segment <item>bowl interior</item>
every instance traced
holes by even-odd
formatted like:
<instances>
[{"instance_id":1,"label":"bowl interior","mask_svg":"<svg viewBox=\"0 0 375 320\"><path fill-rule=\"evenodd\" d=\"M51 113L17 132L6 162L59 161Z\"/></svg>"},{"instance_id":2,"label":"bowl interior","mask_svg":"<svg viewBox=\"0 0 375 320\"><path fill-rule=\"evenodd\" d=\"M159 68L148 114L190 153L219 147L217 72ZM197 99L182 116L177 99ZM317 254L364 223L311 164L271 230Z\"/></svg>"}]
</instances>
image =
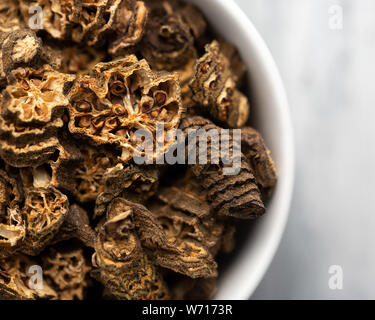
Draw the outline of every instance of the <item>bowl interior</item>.
<instances>
[{"instance_id":1,"label":"bowl interior","mask_svg":"<svg viewBox=\"0 0 375 320\"><path fill-rule=\"evenodd\" d=\"M248 299L259 283L271 262L280 241L287 220L293 185L294 161L294 156L291 124L287 100L279 73L270 53L257 31L247 17L233 0L189 0L201 9L215 31L237 47L248 70L248 93L251 98L251 106L250 121L262 134L267 145L270 149L278 171L278 183L271 200L267 205L267 214L256 221L244 224L239 233L238 246L235 254L230 256L230 260L221 271L216 299Z\"/></svg>"}]
</instances>

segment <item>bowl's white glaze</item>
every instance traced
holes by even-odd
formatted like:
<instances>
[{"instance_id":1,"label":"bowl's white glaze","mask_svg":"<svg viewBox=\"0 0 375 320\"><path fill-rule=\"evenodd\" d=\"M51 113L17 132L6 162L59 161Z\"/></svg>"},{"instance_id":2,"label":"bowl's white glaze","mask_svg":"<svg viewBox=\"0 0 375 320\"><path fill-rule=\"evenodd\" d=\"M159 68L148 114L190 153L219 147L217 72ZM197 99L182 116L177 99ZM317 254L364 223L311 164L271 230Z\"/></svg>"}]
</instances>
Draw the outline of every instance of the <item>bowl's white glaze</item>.
<instances>
[{"instance_id":1,"label":"bowl's white glaze","mask_svg":"<svg viewBox=\"0 0 375 320\"><path fill-rule=\"evenodd\" d=\"M261 280L270 264L280 242L288 216L293 186L294 172L294 152L291 123L287 99L279 73L270 52L254 27L247 17L233 0L189 0L202 9L215 31L237 47L248 69L249 84L251 95L252 110L251 112L252 122L262 134L271 151L278 170L278 183L271 200L268 204L266 215L258 220L255 226L247 236L241 250L234 258L220 276L218 291L215 297L217 299L248 299L256 288Z\"/></svg>"}]
</instances>

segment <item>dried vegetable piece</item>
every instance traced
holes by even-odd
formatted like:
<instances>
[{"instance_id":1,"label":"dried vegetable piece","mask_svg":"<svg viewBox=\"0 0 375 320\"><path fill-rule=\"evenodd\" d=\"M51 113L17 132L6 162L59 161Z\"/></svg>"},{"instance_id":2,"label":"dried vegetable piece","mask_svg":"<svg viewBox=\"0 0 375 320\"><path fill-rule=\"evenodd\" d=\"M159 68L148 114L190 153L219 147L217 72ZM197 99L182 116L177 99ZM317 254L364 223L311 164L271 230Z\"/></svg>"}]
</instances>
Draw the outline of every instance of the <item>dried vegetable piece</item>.
<instances>
[{"instance_id":1,"label":"dried vegetable piece","mask_svg":"<svg viewBox=\"0 0 375 320\"><path fill-rule=\"evenodd\" d=\"M75 238L81 241L88 247L94 248L96 239L96 235L95 231L91 227L89 218L87 212L76 204L70 206L69 211L58 233L53 240L54 243L70 239Z\"/></svg>"},{"instance_id":2,"label":"dried vegetable piece","mask_svg":"<svg viewBox=\"0 0 375 320\"><path fill-rule=\"evenodd\" d=\"M34 272L29 273L29 269L38 264L25 255L16 255L14 256L0 260L0 299L13 300L23 300L46 299L56 298L57 295L55 291L45 283L39 288L32 289L30 282L30 278Z\"/></svg>"},{"instance_id":3,"label":"dried vegetable piece","mask_svg":"<svg viewBox=\"0 0 375 320\"><path fill-rule=\"evenodd\" d=\"M114 40L110 43L108 51L110 54L115 55L137 44L143 36L148 15L148 11L144 2L143 1L129 0L122 0L120 3L115 15L114 22L112 28L114 32Z\"/></svg>"},{"instance_id":4,"label":"dried vegetable piece","mask_svg":"<svg viewBox=\"0 0 375 320\"><path fill-rule=\"evenodd\" d=\"M69 131L79 137L87 138L93 143L98 145L105 144L113 144L118 146L122 149L121 160L127 162L135 155L141 155L145 152L136 148L143 143L136 139L135 132L139 129L146 130L156 141L157 122L164 122L164 148L159 152L154 151L152 156L154 160L163 155L174 142L171 130L178 126L183 109L181 104L180 89L176 74L165 73L161 74L153 72L145 60L137 61L136 57L132 55L126 58L108 63L100 63L94 68L92 76L83 76L77 79L70 92L70 103L69 110L70 116Z\"/></svg>"},{"instance_id":5,"label":"dried vegetable piece","mask_svg":"<svg viewBox=\"0 0 375 320\"><path fill-rule=\"evenodd\" d=\"M242 127L248 119L249 115L249 103L247 97L242 94L236 87L236 79L231 70L229 61L220 51L219 43L215 41L206 46L206 54L198 60L195 69L195 75L190 84L193 95L192 99L201 107L208 112L213 119L231 128L235 128Z\"/></svg>"},{"instance_id":6,"label":"dried vegetable piece","mask_svg":"<svg viewBox=\"0 0 375 320\"><path fill-rule=\"evenodd\" d=\"M53 188L31 188L26 191L25 205L22 212L26 220L26 237L21 251L30 255L38 255L52 240L59 230L68 212L68 198L58 190Z\"/></svg>"},{"instance_id":7,"label":"dried vegetable piece","mask_svg":"<svg viewBox=\"0 0 375 320\"><path fill-rule=\"evenodd\" d=\"M22 205L23 197L22 191L15 178L10 177L4 170L0 170L0 258L13 255L20 247L26 234L25 226L20 207Z\"/></svg>"},{"instance_id":8,"label":"dried vegetable piece","mask_svg":"<svg viewBox=\"0 0 375 320\"><path fill-rule=\"evenodd\" d=\"M236 175L223 175L224 164L220 161L216 164L211 163L210 151L212 153L212 144L210 139L207 144L208 162L206 165L198 164L192 165L189 169L196 178L207 193L207 198L213 211L220 215L229 216L243 219L254 218L264 214L265 210L260 191L256 183L254 173L252 168L243 154L240 155L240 173ZM197 116L185 117L181 122L180 127L187 136L189 128L197 130L202 129L207 132L212 129L219 129L210 120ZM229 151L232 153L236 143L231 137L229 140ZM199 148L197 148L197 158L199 158ZM219 147L223 142L219 141Z\"/></svg>"},{"instance_id":9,"label":"dried vegetable piece","mask_svg":"<svg viewBox=\"0 0 375 320\"><path fill-rule=\"evenodd\" d=\"M113 201L107 211L107 219L100 229L96 243L96 251L92 259L94 268L92 275L104 284L114 297L127 300L138 299L164 299L168 298L169 294L162 278L143 250L135 229L135 225L133 219L133 212L131 207L127 206L121 201Z\"/></svg>"},{"instance_id":10,"label":"dried vegetable piece","mask_svg":"<svg viewBox=\"0 0 375 320\"><path fill-rule=\"evenodd\" d=\"M76 5L80 2L76 0L19 0L19 7L22 15L25 21L28 21L34 13L29 13L29 8L36 5L42 9L42 14L39 16L41 20L40 23L44 30L48 32L53 38L63 40L68 39L72 31L72 27L71 23L78 17L79 11L79 7Z\"/></svg>"},{"instance_id":11,"label":"dried vegetable piece","mask_svg":"<svg viewBox=\"0 0 375 320\"><path fill-rule=\"evenodd\" d=\"M105 191L105 186L104 175L108 169L114 167L118 162L117 157L113 155L107 150L103 148L96 148L89 146L85 146L80 149L82 155L82 159L79 164L74 173L74 177L77 181L77 188L75 192L75 195L79 202L85 203L83 202L95 201L100 194Z\"/></svg>"},{"instance_id":12,"label":"dried vegetable piece","mask_svg":"<svg viewBox=\"0 0 375 320\"><path fill-rule=\"evenodd\" d=\"M85 290L88 285L87 275L91 269L84 257L82 249L57 249L51 248L42 256L42 265L43 273L49 286L55 290L58 300L83 300L84 298Z\"/></svg>"},{"instance_id":13,"label":"dried vegetable piece","mask_svg":"<svg viewBox=\"0 0 375 320\"><path fill-rule=\"evenodd\" d=\"M38 166L45 162L59 149L60 143L56 136L58 131L64 124L61 118L65 108L68 104L68 100L64 94L67 85L74 80L74 76L61 73L54 71L50 66L46 65L38 70L27 68L20 68L12 72L10 83L3 92L3 96L1 100L0 133L0 153L7 163L15 167Z\"/></svg>"},{"instance_id":14,"label":"dried vegetable piece","mask_svg":"<svg viewBox=\"0 0 375 320\"><path fill-rule=\"evenodd\" d=\"M120 163L104 172L102 179L103 184L104 182L104 188L102 193L100 193L96 199L95 206L95 215L99 216L106 212L105 211L108 204L115 198L119 196L138 203L143 203L155 194L159 180L159 170L155 167L152 166L148 167L143 167L131 164L125 165Z\"/></svg>"},{"instance_id":15,"label":"dried vegetable piece","mask_svg":"<svg viewBox=\"0 0 375 320\"><path fill-rule=\"evenodd\" d=\"M147 1L150 12L145 35L140 48L143 55L153 68L160 70L175 70L185 65L191 59L196 57L196 51L194 45L194 38L190 31L189 25L184 21L182 16L174 9L172 1Z\"/></svg>"},{"instance_id":16,"label":"dried vegetable piece","mask_svg":"<svg viewBox=\"0 0 375 320\"><path fill-rule=\"evenodd\" d=\"M2 0L0 4L0 33L4 32L5 33L20 30L23 26L23 22L19 14L19 10L17 1L11 0Z\"/></svg>"},{"instance_id":17,"label":"dried vegetable piece","mask_svg":"<svg viewBox=\"0 0 375 320\"><path fill-rule=\"evenodd\" d=\"M262 137L258 131L250 127L246 127L241 130L242 140L242 152L243 152L253 168L257 183L262 191L268 196L270 196L277 181L277 176L276 171L273 160L272 161L270 150L266 146Z\"/></svg>"}]
</instances>

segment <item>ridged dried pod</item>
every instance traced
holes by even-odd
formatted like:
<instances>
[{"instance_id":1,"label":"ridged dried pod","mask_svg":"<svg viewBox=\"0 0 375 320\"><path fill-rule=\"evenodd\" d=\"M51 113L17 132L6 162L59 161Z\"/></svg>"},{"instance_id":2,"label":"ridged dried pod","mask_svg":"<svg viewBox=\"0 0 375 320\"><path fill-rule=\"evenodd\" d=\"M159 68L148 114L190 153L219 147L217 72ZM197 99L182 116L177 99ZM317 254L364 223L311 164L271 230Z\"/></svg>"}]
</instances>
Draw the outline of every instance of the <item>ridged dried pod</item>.
<instances>
[{"instance_id":1,"label":"ridged dried pod","mask_svg":"<svg viewBox=\"0 0 375 320\"><path fill-rule=\"evenodd\" d=\"M139 166L131 164L125 165L120 163L105 172L103 176L104 190L96 199L95 206L95 216L99 216L104 213L109 202L110 202L115 198L119 196L138 203L143 203L155 194L159 180L159 171L156 167L150 166Z\"/></svg>"},{"instance_id":2,"label":"ridged dried pod","mask_svg":"<svg viewBox=\"0 0 375 320\"><path fill-rule=\"evenodd\" d=\"M20 68L12 71L10 78L10 83L3 92L1 103L0 130L0 153L3 159L9 164L16 167L35 166L43 164L58 148L60 144L56 136L58 131L64 124L61 118L65 108L69 102L64 93L66 87L74 80L75 76L61 73L54 71L50 66L46 65L38 70L27 68Z\"/></svg>"},{"instance_id":3,"label":"ridged dried pod","mask_svg":"<svg viewBox=\"0 0 375 320\"><path fill-rule=\"evenodd\" d=\"M199 59L196 64L194 77L190 83L190 87L192 91L193 95L192 99L197 103L197 107L203 108L202 112L208 112L214 120L231 128L237 128L241 127L247 122L249 115L249 103L247 97L242 94L237 88L236 83L237 79L232 73L229 60L221 53L218 41L214 41L206 46L206 54Z\"/></svg>"},{"instance_id":4,"label":"ridged dried pod","mask_svg":"<svg viewBox=\"0 0 375 320\"><path fill-rule=\"evenodd\" d=\"M0 258L9 256L14 254L22 245L26 232L25 224L22 215L20 206L22 205L23 199L22 189L18 182L15 178L11 177L4 171L0 169Z\"/></svg>"},{"instance_id":5,"label":"ridged dried pod","mask_svg":"<svg viewBox=\"0 0 375 320\"><path fill-rule=\"evenodd\" d=\"M208 159L208 163L205 165L199 163L191 166L189 169L199 182L207 194L207 198L213 211L219 215L228 216L244 219L255 218L264 214L265 210L260 191L257 185L253 169L243 154L239 154L240 169L239 174L233 175L223 175L224 164L220 160L218 164L212 163L209 152L213 151L211 140L207 142L207 147ZM201 129L207 132L212 129L221 130L209 120L198 116L185 117L181 122L180 127L188 136L188 130L193 129L197 130ZM241 141L237 142L231 137L229 137L229 151L233 152L234 148L241 148L235 144L241 144ZM222 146L223 141L219 141L217 148ZM197 148L197 158L199 155L199 148Z\"/></svg>"},{"instance_id":6,"label":"ridged dried pod","mask_svg":"<svg viewBox=\"0 0 375 320\"><path fill-rule=\"evenodd\" d=\"M68 198L58 190L53 188L31 188L26 190L25 204L22 211L26 221L26 236L21 251L29 255L38 255L52 240L63 223L68 212Z\"/></svg>"},{"instance_id":7,"label":"ridged dried pod","mask_svg":"<svg viewBox=\"0 0 375 320\"><path fill-rule=\"evenodd\" d=\"M241 128L242 146L242 151L246 157L249 161L254 171L257 183L262 192L264 192L266 196L270 196L277 181L277 176L276 171L273 160L272 161L270 150L266 146L262 137L258 131L253 128L249 127Z\"/></svg>"},{"instance_id":8,"label":"ridged dried pod","mask_svg":"<svg viewBox=\"0 0 375 320\"><path fill-rule=\"evenodd\" d=\"M83 254L83 250L80 248L51 248L42 255L42 268L46 283L55 290L58 300L83 300L85 296L85 291L88 285L88 281L87 277L91 268L88 264Z\"/></svg>"},{"instance_id":9,"label":"ridged dried pod","mask_svg":"<svg viewBox=\"0 0 375 320\"><path fill-rule=\"evenodd\" d=\"M166 299L169 295L168 290L160 274L149 260L142 248L135 227L132 208L128 206L118 197L110 205L107 212L107 219L100 229L96 243L96 251L92 257L94 269L92 275L103 284L115 298L120 299L132 300L155 299Z\"/></svg>"},{"instance_id":10,"label":"ridged dried pod","mask_svg":"<svg viewBox=\"0 0 375 320\"><path fill-rule=\"evenodd\" d=\"M22 28L23 26L23 22L20 16L18 4L18 2L13 0L2 0L0 4L0 33L5 32L9 32L16 31Z\"/></svg>"},{"instance_id":11,"label":"ridged dried pod","mask_svg":"<svg viewBox=\"0 0 375 320\"><path fill-rule=\"evenodd\" d=\"M121 161L128 162L133 156L138 155L142 156L145 152L137 148L143 144L135 134L137 130L144 130L156 141L157 122L164 122L164 146L158 153L155 149L151 156L153 160L163 155L175 141L170 137L171 130L178 126L183 111L177 74L167 73L162 74L153 72L145 60L138 61L136 57L132 55L126 58L107 63L101 63L96 65L91 76L82 76L77 79L70 91L70 100L69 111L70 115L69 130L79 138L85 138L95 145L110 144L120 147L122 151Z\"/></svg>"},{"instance_id":12,"label":"ridged dried pod","mask_svg":"<svg viewBox=\"0 0 375 320\"><path fill-rule=\"evenodd\" d=\"M122 0L116 12L112 28L114 40L110 42L108 52L112 55L116 55L137 44L141 39L145 31L145 27L148 15L148 11L144 2L135 0Z\"/></svg>"},{"instance_id":13,"label":"ridged dried pod","mask_svg":"<svg viewBox=\"0 0 375 320\"><path fill-rule=\"evenodd\" d=\"M23 300L46 299L53 299L57 297L57 295L55 291L45 283L39 288L33 288L30 284L30 277L34 274L35 270L29 272L30 268L38 264L25 255L18 254L8 258L0 260L0 300Z\"/></svg>"}]
</instances>

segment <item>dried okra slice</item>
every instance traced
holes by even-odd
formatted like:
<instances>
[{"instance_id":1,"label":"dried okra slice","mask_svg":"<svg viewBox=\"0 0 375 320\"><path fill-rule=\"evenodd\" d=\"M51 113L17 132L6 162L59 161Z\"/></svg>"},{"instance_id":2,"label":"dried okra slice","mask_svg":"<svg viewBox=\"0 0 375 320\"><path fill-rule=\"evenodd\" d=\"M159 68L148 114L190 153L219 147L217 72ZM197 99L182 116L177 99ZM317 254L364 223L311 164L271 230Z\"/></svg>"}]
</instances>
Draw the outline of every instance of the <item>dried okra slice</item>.
<instances>
[{"instance_id":1,"label":"dried okra slice","mask_svg":"<svg viewBox=\"0 0 375 320\"><path fill-rule=\"evenodd\" d=\"M57 297L56 293L47 283L43 283L36 288L33 289L29 278L36 272L30 268L39 264L24 255L18 254L8 258L0 260L0 299L13 300L23 300L46 299L52 299Z\"/></svg>"},{"instance_id":2,"label":"dried okra slice","mask_svg":"<svg viewBox=\"0 0 375 320\"><path fill-rule=\"evenodd\" d=\"M26 237L21 251L29 255L38 255L53 239L61 227L68 212L68 198L55 188L31 188L26 190L25 204L22 211L26 221Z\"/></svg>"},{"instance_id":3,"label":"dried okra slice","mask_svg":"<svg viewBox=\"0 0 375 320\"><path fill-rule=\"evenodd\" d=\"M156 138L157 122L161 122L164 127L162 134L164 138L164 147L158 152L152 149L149 156L154 160L163 155L174 142L171 136L171 130L178 126L183 109L181 102L180 91L177 74L167 73L154 73L145 60L138 61L136 57L132 55L126 58L107 63L100 63L95 66L91 75L79 77L70 90L70 101L69 110L70 116L69 131L79 138L85 138L95 145L111 144L121 148L121 161L127 162L135 155L144 155L145 151L137 148L143 144L136 134L136 130L144 130L155 142Z\"/></svg>"},{"instance_id":4,"label":"dried okra slice","mask_svg":"<svg viewBox=\"0 0 375 320\"><path fill-rule=\"evenodd\" d=\"M11 177L4 171L0 169L0 258L12 255L21 247L26 233L25 224L20 207L23 201L23 195L21 187L15 177Z\"/></svg>"},{"instance_id":5,"label":"dried okra slice","mask_svg":"<svg viewBox=\"0 0 375 320\"><path fill-rule=\"evenodd\" d=\"M234 175L223 175L224 164L221 160L217 163L212 163L212 159L209 152L212 152L212 142L210 139L207 144L208 161L206 165L197 163L188 168L206 192L207 198L212 210L218 214L224 216L229 216L244 219L255 218L264 214L265 210L260 191L257 184L253 169L250 164L241 152L237 160L240 164L239 173ZM185 117L181 122L180 127L188 136L189 129L193 129L197 130L201 129L207 132L212 129L220 129L209 120L198 116ZM235 148L241 147L235 145L242 142L237 142L230 136L228 149L231 154ZM220 148L224 142L219 140L218 147ZM197 148L197 158L198 156L201 148Z\"/></svg>"},{"instance_id":6,"label":"dried okra slice","mask_svg":"<svg viewBox=\"0 0 375 320\"><path fill-rule=\"evenodd\" d=\"M75 76L61 73L54 71L50 66L46 65L42 68L37 70L30 68L20 68L11 72L10 83L3 92L1 103L0 128L0 154L7 163L15 167L36 166L40 165L47 161L56 151L59 147L60 143L56 136L58 131L64 124L61 118L65 108L69 102L64 93L66 87L74 80Z\"/></svg>"},{"instance_id":7,"label":"dried okra slice","mask_svg":"<svg viewBox=\"0 0 375 320\"><path fill-rule=\"evenodd\" d=\"M270 196L277 181L277 176L276 171L273 160L272 161L270 150L266 146L262 137L258 131L253 128L249 127L241 128L242 142L242 152L243 152L253 168L257 183L262 192L264 192L266 196Z\"/></svg>"},{"instance_id":8,"label":"dried okra slice","mask_svg":"<svg viewBox=\"0 0 375 320\"><path fill-rule=\"evenodd\" d=\"M108 52L112 55L116 56L130 47L132 47L140 41L145 31L145 27L148 16L148 11L144 2L135 0L123 0L119 5L114 18L112 29L114 34L111 36L114 38L109 45Z\"/></svg>"},{"instance_id":9,"label":"dried okra slice","mask_svg":"<svg viewBox=\"0 0 375 320\"><path fill-rule=\"evenodd\" d=\"M87 277L91 268L88 264L83 254L83 250L79 248L72 249L68 247L66 248L51 248L44 253L42 257L42 268L46 283L55 290L58 300L83 300L85 295L85 291L88 285L88 281Z\"/></svg>"},{"instance_id":10,"label":"dried okra slice","mask_svg":"<svg viewBox=\"0 0 375 320\"><path fill-rule=\"evenodd\" d=\"M103 283L109 292L117 299L165 299L169 297L168 290L160 274L155 267L149 260L142 248L140 241L136 232L135 224L133 220L133 210L118 197L110 205L107 212L107 219L100 229L96 243L95 252L92 258L94 268L92 275L98 280Z\"/></svg>"},{"instance_id":11,"label":"dried okra slice","mask_svg":"<svg viewBox=\"0 0 375 320\"><path fill-rule=\"evenodd\" d=\"M238 90L236 83L237 79L233 74L231 69L229 60L221 53L218 41L215 41L206 46L206 54L198 60L196 64L194 77L190 83L190 87L193 95L192 98L195 103L197 103L197 108L203 108L202 112L207 111L214 120L231 128L236 128L241 127L247 122L249 115L249 103L247 97Z\"/></svg>"}]
</instances>

